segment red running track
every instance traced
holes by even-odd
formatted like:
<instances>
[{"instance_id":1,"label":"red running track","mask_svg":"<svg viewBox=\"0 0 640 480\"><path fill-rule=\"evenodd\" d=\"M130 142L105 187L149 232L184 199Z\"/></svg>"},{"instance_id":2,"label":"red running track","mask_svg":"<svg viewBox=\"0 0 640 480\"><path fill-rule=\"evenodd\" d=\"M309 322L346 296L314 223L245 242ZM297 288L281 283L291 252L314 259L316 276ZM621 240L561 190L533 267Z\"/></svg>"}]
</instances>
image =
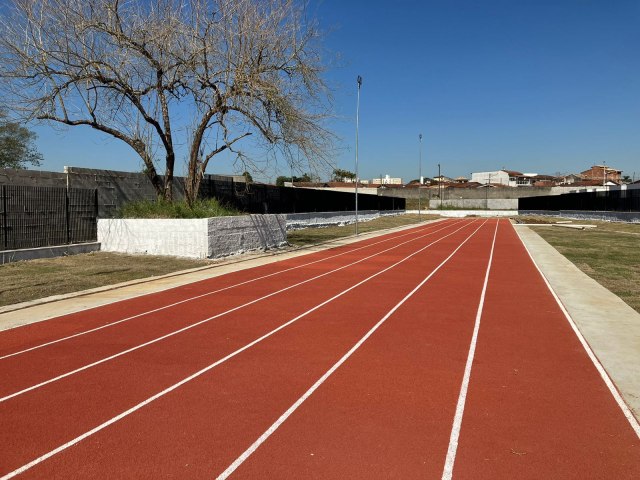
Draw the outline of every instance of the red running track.
<instances>
[{"instance_id":1,"label":"red running track","mask_svg":"<svg viewBox=\"0 0 640 480\"><path fill-rule=\"evenodd\" d=\"M0 478L368 478L640 478L640 428L614 396L507 220L444 221L224 276L0 333Z\"/></svg>"}]
</instances>

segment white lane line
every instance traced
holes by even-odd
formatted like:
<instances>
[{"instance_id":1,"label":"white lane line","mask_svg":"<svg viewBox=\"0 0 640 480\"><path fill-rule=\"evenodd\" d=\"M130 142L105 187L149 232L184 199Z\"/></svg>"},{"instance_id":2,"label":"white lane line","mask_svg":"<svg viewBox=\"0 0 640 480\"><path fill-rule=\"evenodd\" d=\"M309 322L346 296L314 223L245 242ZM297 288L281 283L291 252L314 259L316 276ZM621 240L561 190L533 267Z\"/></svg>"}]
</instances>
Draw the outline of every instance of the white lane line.
<instances>
[{"instance_id":1,"label":"white lane line","mask_svg":"<svg viewBox=\"0 0 640 480\"><path fill-rule=\"evenodd\" d=\"M442 480L450 480L452 477L464 410L472 366L474 358L482 313L493 257L499 222L501 221L497 220L492 245L485 276L484 283L476 315L473 333L464 372L463 379L456 408L445 464L442 476Z\"/></svg>"},{"instance_id":2,"label":"white lane line","mask_svg":"<svg viewBox=\"0 0 640 480\"><path fill-rule=\"evenodd\" d=\"M26 353L38 349L88 334L144 316L177 306L198 299L244 285L314 264L321 262L366 248L397 239L415 233L417 229L412 229L407 233L382 240L314 261L258 277L229 286L213 291L184 299L180 301L150 310L94 328L41 344L6 355L0 356L0 360ZM425 234L430 235L461 222L449 223L440 228ZM86 310L85 312L93 309L100 308L100 305ZM425 235L415 237L416 239L423 238ZM427 228L422 228L421 232Z\"/></svg>"},{"instance_id":3,"label":"white lane line","mask_svg":"<svg viewBox=\"0 0 640 480\"><path fill-rule=\"evenodd\" d=\"M59 453L77 444L83 440L115 423L174 390L209 371L287 327L297 321L374 278L404 262L442 240L445 236L423 247L397 262L376 273L317 305L311 309L274 329L246 345L222 358L175 384L154 395L96 427L7 474L0 478L0 480L7 480L20 474ZM478 228L458 246L451 255L430 274L430 277L469 240L486 222L486 220ZM476 221L465 224L470 225ZM446 236L451 236L454 232Z\"/></svg>"},{"instance_id":4,"label":"white lane line","mask_svg":"<svg viewBox=\"0 0 640 480\"><path fill-rule=\"evenodd\" d=\"M374 257L395 249L405 244L429 235L429 234L399 243L386 249L337 268L302 281L273 292L197 322L159 337L104 358L31 386L0 398L0 403L68 377L140 349L176 335L223 316L259 302L281 293L339 271L370 259ZM451 232L428 245L432 245L465 228L466 224Z\"/></svg>"},{"instance_id":5,"label":"white lane line","mask_svg":"<svg viewBox=\"0 0 640 480\"><path fill-rule=\"evenodd\" d=\"M640 425L638 421L635 417L601 363L582 334L574 321L535 260L529 249L519 236L518 236L529 257L536 268L577 337L606 385L635 433L640 439Z\"/></svg>"},{"instance_id":6,"label":"white lane line","mask_svg":"<svg viewBox=\"0 0 640 480\"><path fill-rule=\"evenodd\" d=\"M410 298L443 266L455 255L470 238L474 236L487 221L486 220L469 236L441 263L398 303L381 319L341 358L321 377L293 404L248 448L217 477L217 480L223 480L227 478L259 448L304 402L308 398L344 363L348 360L377 329Z\"/></svg>"}]
</instances>

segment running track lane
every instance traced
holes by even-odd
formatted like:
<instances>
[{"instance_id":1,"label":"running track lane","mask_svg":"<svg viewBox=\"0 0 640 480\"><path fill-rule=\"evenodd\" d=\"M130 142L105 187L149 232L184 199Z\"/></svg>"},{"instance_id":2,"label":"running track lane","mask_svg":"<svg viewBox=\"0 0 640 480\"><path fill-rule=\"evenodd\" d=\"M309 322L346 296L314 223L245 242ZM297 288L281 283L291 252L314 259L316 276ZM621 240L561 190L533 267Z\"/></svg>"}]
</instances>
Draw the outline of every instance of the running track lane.
<instances>
[{"instance_id":1,"label":"running track lane","mask_svg":"<svg viewBox=\"0 0 640 480\"><path fill-rule=\"evenodd\" d=\"M463 419L453 478L474 480L504 478L533 479L547 478L604 479L640 479L640 441L584 349L512 227L506 227L498 238L493 268L491 273Z\"/></svg>"},{"instance_id":2,"label":"running track lane","mask_svg":"<svg viewBox=\"0 0 640 480\"><path fill-rule=\"evenodd\" d=\"M162 389L157 385L167 381L166 376L187 369L189 374L196 370L193 362L211 359L216 353L216 342L224 349L230 350L227 341L231 335L216 322L208 326L214 330L205 335L201 332L192 334L190 338L182 334L170 345L159 345L141 358L126 359L81 375L75 376L35 392L28 392L24 398L18 397L7 401L4 412L12 427L5 431L3 442L4 450L13 443L14 447L11 464L27 453L39 451L38 455L48 451L38 447L39 442L51 443L51 449L63 442L55 439L63 435L66 441L74 436L71 432L79 429L83 432L101 422L95 419L106 416L108 418L135 403L131 398L142 389L147 388L144 398ZM227 327L238 329L245 335L246 340L241 339L243 344L261 335L255 331L257 327L264 328L265 323L278 320L278 315L287 315L293 300L282 299L270 303L246 317L261 321L243 322L241 317L227 323ZM396 274L395 281L385 286L379 297L390 296L393 288L402 287L403 272ZM444 255L426 250L422 257L427 264ZM315 289L326 297L326 292L335 282ZM455 246L468 234L459 232L459 240L446 239ZM441 247L448 251L454 248L443 241ZM223 357L224 350L213 358ZM30 458L38 456L30 453ZM469 226L465 230L474 230ZM414 252L419 246L413 246ZM261 311L265 318L260 318Z\"/></svg>"}]
</instances>

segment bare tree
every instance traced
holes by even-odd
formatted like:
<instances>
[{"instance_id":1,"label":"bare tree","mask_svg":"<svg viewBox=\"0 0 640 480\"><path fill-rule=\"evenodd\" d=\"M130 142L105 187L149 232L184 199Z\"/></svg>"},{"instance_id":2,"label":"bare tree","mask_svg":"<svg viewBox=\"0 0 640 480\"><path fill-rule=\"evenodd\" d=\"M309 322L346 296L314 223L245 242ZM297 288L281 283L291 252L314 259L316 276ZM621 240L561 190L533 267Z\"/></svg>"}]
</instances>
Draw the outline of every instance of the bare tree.
<instances>
[{"instance_id":1,"label":"bare tree","mask_svg":"<svg viewBox=\"0 0 640 480\"><path fill-rule=\"evenodd\" d=\"M252 160L238 145L265 147L294 166L299 159L291 151L302 152L307 166L327 165L332 136L324 127L330 101L322 76L318 26L307 19L305 7L292 0L12 0L9 7L0 9L0 86L15 111L28 120L40 120L73 126L86 125L127 143L142 159L147 174L161 199L172 199L174 168L181 151L187 166L186 197L191 204L197 197L201 181L211 159L227 149L236 154L245 170ZM164 177L157 171L164 162Z\"/></svg>"}]
</instances>

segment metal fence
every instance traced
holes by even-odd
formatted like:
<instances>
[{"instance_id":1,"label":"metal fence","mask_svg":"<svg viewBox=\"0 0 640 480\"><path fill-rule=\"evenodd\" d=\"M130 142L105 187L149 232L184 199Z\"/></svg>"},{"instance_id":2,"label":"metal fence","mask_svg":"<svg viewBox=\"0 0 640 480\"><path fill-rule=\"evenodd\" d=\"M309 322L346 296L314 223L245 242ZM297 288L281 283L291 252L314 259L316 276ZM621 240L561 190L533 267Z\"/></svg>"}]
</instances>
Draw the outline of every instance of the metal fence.
<instances>
[{"instance_id":1,"label":"metal fence","mask_svg":"<svg viewBox=\"0 0 640 480\"><path fill-rule=\"evenodd\" d=\"M355 209L355 193L302 188L280 187L271 185L240 182L234 182L230 179L226 180L205 178L201 185L200 194L201 198L215 198L224 203L248 213L296 213L340 211L350 211ZM358 209L363 210L378 210L385 211L405 209L405 199L365 194L359 194L358 199Z\"/></svg>"},{"instance_id":2,"label":"metal fence","mask_svg":"<svg viewBox=\"0 0 640 480\"><path fill-rule=\"evenodd\" d=\"M39 187L12 185L2 185L0 191L0 249L5 250L42 247L96 241L97 237L97 190L53 187Z\"/></svg>"},{"instance_id":3,"label":"metal fence","mask_svg":"<svg viewBox=\"0 0 640 480\"><path fill-rule=\"evenodd\" d=\"M640 189L621 189L619 190L606 190L591 192L577 192L553 196L527 197L519 199L518 210L552 210L556 211L563 210L597 211L640 212Z\"/></svg>"}]
</instances>

